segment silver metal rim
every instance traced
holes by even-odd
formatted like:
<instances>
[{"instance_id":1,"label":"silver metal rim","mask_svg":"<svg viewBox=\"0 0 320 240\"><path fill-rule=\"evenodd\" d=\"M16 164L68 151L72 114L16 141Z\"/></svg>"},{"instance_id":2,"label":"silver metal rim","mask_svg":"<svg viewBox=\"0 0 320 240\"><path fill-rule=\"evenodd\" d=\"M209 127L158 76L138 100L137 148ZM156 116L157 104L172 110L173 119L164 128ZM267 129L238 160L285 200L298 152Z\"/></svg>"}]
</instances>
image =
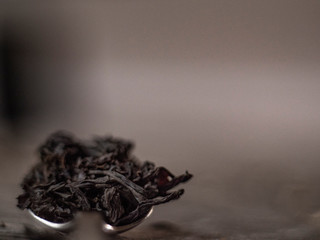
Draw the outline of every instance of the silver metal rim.
<instances>
[{"instance_id":1,"label":"silver metal rim","mask_svg":"<svg viewBox=\"0 0 320 240\"><path fill-rule=\"evenodd\" d=\"M28 210L29 214L38 221L47 226L54 229L59 230L66 230L71 228L74 224L73 220L65 223L57 223L51 222L40 217L35 214L29 209Z\"/></svg>"},{"instance_id":2,"label":"silver metal rim","mask_svg":"<svg viewBox=\"0 0 320 240\"><path fill-rule=\"evenodd\" d=\"M126 225L120 226L113 226L109 224L105 223L102 224L102 230L107 233L119 233L127 231L137 226L143 221L149 217L152 213L153 212L153 208L152 206L146 216L132 223Z\"/></svg>"},{"instance_id":3,"label":"silver metal rim","mask_svg":"<svg viewBox=\"0 0 320 240\"><path fill-rule=\"evenodd\" d=\"M146 216L132 223L126 225L120 226L113 226L104 222L102 224L102 230L107 233L119 233L127 231L135 227L140 224L143 220L147 219L152 213L153 212L153 208L152 206ZM57 223L51 222L40 217L35 214L29 209L28 210L29 214L35 219L46 226L56 230L58 230L62 231L71 229L74 225L74 221L70 221L65 223Z\"/></svg>"}]
</instances>

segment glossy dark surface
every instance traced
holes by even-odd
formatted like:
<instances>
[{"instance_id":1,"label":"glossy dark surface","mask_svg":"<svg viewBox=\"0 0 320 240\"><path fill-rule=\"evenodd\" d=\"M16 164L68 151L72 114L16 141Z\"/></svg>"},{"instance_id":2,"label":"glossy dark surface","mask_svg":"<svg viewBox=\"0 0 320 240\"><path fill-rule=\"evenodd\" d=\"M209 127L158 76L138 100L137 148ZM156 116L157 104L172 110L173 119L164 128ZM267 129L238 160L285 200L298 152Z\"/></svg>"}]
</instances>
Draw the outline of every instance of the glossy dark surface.
<instances>
[{"instance_id":1,"label":"glossy dark surface","mask_svg":"<svg viewBox=\"0 0 320 240\"><path fill-rule=\"evenodd\" d=\"M116 239L222 239L311 239L319 239L320 218L316 211L309 210L314 208L306 206L313 200L306 195L311 187L303 184L287 187L280 198L279 193L273 197L278 199L278 204L272 203L268 204L255 196L257 192L252 195L257 202L244 201L244 197L238 192L234 194L228 193L226 186L214 182L200 175L196 180L185 186L186 194L179 200L163 206L156 206L151 217L136 228L119 235ZM22 145L14 151L8 141L1 150L1 155L7 159L12 159L12 162L2 160L0 172L2 177L0 199L0 239L50 239L50 236L56 239L82 239L90 239L106 239L111 237L104 234L95 222L88 217L79 217L80 224L71 232L62 234L45 228L36 224L27 213L20 210L16 207L16 198L20 190L18 184L32 161L32 146ZM286 198L291 199L288 203L284 202ZM238 183L231 182L232 186ZM266 187L264 191L270 191ZM267 186L261 184L262 188ZM296 199L290 197L294 195Z\"/></svg>"}]
</instances>

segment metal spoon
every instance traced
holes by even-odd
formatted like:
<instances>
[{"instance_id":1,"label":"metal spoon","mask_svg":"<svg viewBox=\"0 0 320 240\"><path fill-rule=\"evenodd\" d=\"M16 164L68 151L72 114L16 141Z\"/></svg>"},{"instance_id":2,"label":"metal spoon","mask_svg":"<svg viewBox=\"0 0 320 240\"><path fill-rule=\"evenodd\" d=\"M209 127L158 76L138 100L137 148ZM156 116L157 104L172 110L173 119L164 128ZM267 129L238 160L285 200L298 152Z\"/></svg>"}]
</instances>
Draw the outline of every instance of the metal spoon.
<instances>
[{"instance_id":1,"label":"metal spoon","mask_svg":"<svg viewBox=\"0 0 320 240\"><path fill-rule=\"evenodd\" d=\"M106 233L121 233L129 230L139 225L140 224L151 215L153 211L153 207L151 207L149 211L145 216L138 220L132 223L126 225L118 226L113 226L105 222L102 222L102 231ZM61 231L67 231L71 229L75 224L74 220L64 223L57 223L51 222L40 217L35 214L29 209L28 210L29 214L36 220L42 224L52 229L58 230Z\"/></svg>"}]
</instances>

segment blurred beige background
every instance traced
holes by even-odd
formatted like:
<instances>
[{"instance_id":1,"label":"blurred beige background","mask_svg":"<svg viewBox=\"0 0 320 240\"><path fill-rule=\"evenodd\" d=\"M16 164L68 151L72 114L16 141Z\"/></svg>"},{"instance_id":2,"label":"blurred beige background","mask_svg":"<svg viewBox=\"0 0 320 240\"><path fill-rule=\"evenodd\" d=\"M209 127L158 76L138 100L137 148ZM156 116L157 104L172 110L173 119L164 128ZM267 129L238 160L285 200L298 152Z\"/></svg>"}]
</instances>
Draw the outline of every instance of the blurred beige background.
<instances>
[{"instance_id":1,"label":"blurred beige background","mask_svg":"<svg viewBox=\"0 0 320 240\"><path fill-rule=\"evenodd\" d=\"M51 132L57 129L66 129L81 137L88 138L94 134L111 134L134 140L137 146L135 154L142 159L149 159L160 165L166 165L176 173L187 170L195 174L191 187L195 194L186 195L186 199L192 199L198 193L204 206L218 205L239 206L267 205L296 216L312 214L319 210L320 116L319 104L320 100L320 1L250 1L162 0L110 1L81 1L77 3L61 1L16 4L8 2L5 6L5 21L10 37L17 42L13 63L19 77L17 93L20 97L22 109L26 109L15 124L7 123L3 129L10 125L18 138L32 149Z\"/></svg>"}]
</instances>

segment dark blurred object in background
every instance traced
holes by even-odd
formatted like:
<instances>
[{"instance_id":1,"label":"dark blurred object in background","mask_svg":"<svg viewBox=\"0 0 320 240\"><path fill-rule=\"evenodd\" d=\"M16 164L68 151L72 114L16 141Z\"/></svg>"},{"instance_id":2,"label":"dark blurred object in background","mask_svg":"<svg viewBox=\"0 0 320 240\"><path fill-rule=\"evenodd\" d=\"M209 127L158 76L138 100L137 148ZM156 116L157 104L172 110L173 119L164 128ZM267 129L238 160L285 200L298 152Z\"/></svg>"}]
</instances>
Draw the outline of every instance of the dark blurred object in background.
<instances>
[{"instance_id":1,"label":"dark blurred object in background","mask_svg":"<svg viewBox=\"0 0 320 240\"><path fill-rule=\"evenodd\" d=\"M10 28L10 26L5 25L2 31L2 36L0 45L1 49L2 69L1 87L2 93L1 91L2 101L3 115L6 122L16 126L17 121L21 120L25 114L31 111L30 107L27 103L28 98L26 98L25 94L25 90L22 86L23 77L19 73L19 60L25 54L26 48L25 44L22 39L19 39Z\"/></svg>"},{"instance_id":2,"label":"dark blurred object in background","mask_svg":"<svg viewBox=\"0 0 320 240\"><path fill-rule=\"evenodd\" d=\"M72 38L72 32L65 30L63 21L59 21L59 15L53 12L49 13L45 16L37 14L42 10L38 5L38 10L27 8L24 11L19 8L7 12L6 18L2 25L1 34L1 95L2 101L1 105L3 117L8 128L14 131L19 131L26 132L26 129L32 126L44 126L50 124L50 122L67 122L75 108L75 95L73 91L77 88L71 85L76 85L73 69L77 63L77 52L82 52L77 48L73 49L75 38Z\"/></svg>"}]
</instances>

